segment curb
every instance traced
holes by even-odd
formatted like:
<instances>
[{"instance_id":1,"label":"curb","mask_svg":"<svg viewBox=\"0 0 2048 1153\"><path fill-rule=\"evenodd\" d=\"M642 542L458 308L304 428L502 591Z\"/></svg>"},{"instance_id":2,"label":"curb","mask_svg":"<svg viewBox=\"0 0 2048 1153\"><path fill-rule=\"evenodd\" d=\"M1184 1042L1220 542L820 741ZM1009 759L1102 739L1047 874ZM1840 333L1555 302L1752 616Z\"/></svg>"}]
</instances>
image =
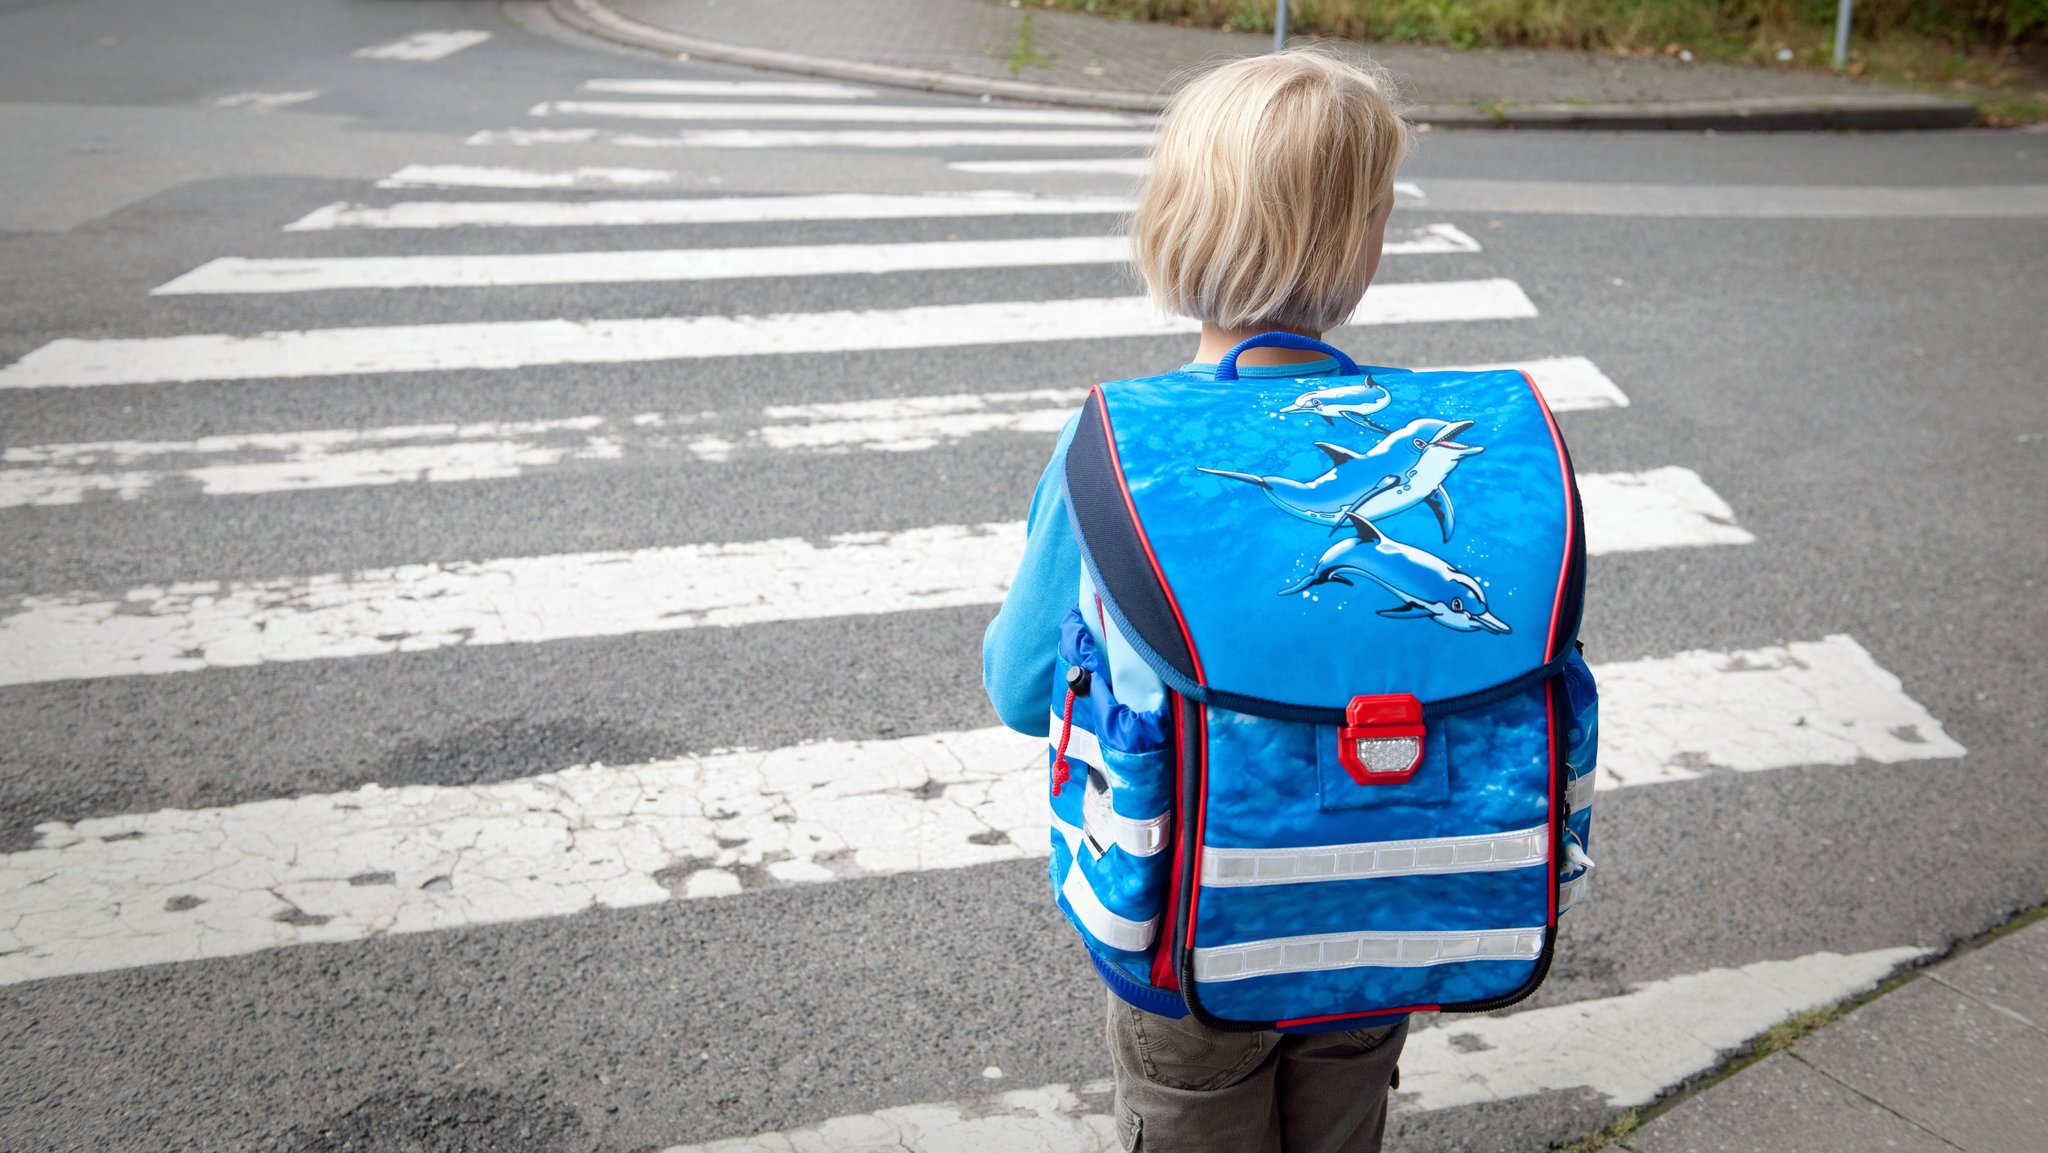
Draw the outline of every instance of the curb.
<instances>
[{"instance_id":1,"label":"curb","mask_svg":"<svg viewBox=\"0 0 2048 1153\"><path fill-rule=\"evenodd\" d=\"M598 0L548 0L547 9L561 22L578 31L632 47L687 54L690 58L743 65L830 79L865 82L958 95L1003 97L1028 101L1124 111L1157 112L1166 107L1165 95L1068 87L812 56L690 37L627 17Z\"/></svg>"},{"instance_id":2,"label":"curb","mask_svg":"<svg viewBox=\"0 0 2048 1153\"><path fill-rule=\"evenodd\" d=\"M1916 93L1871 92L1833 97L1769 97L1635 104L1503 103L1491 106L1423 105L1409 109L1410 122L1444 128L1530 129L1600 131L1799 131L1844 130L1879 131L1950 130L1977 126L1980 117L1973 104ZM992 97L1129 112L1159 112L1168 103L1166 94L1042 84L791 53L687 36L625 16L601 0L546 0L547 9L557 20L576 31L630 47L776 71L957 95Z\"/></svg>"}]
</instances>

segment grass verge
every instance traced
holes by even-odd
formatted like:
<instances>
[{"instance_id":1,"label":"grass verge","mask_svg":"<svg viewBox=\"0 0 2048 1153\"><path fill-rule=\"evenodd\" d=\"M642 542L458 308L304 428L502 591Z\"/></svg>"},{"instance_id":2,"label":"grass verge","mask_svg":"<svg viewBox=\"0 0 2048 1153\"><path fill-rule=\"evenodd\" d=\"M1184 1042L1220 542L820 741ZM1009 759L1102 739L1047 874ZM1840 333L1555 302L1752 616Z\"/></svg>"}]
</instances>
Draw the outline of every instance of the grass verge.
<instances>
[{"instance_id":1,"label":"grass verge","mask_svg":"<svg viewBox=\"0 0 2048 1153\"><path fill-rule=\"evenodd\" d=\"M1781 69L1831 70L1835 0L1290 0L1290 30L1300 34L1475 49L1515 47L1590 50L1621 56L1662 56ZM1976 104L1985 123L2000 126L2048 121L2048 0L1858 0L1851 44L1849 74L1908 88L1966 99ZM1025 0L1027 4L1193 26L1271 32L1274 0Z\"/></svg>"}]
</instances>

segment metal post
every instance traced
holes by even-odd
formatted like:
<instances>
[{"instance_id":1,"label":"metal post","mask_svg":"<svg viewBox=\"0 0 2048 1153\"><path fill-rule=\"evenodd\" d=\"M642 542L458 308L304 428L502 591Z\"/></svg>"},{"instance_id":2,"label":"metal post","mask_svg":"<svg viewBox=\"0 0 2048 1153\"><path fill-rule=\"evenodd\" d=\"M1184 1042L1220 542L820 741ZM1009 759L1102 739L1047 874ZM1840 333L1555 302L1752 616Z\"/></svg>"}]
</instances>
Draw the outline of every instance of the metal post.
<instances>
[{"instance_id":1,"label":"metal post","mask_svg":"<svg viewBox=\"0 0 2048 1153\"><path fill-rule=\"evenodd\" d=\"M1854 0L1838 0L1838 16L1832 66L1838 71L1843 69L1847 63L1848 46Z\"/></svg>"},{"instance_id":2,"label":"metal post","mask_svg":"<svg viewBox=\"0 0 2048 1153\"><path fill-rule=\"evenodd\" d=\"M1288 38L1288 0L1276 0L1276 11L1274 25L1274 53L1285 52Z\"/></svg>"}]
</instances>

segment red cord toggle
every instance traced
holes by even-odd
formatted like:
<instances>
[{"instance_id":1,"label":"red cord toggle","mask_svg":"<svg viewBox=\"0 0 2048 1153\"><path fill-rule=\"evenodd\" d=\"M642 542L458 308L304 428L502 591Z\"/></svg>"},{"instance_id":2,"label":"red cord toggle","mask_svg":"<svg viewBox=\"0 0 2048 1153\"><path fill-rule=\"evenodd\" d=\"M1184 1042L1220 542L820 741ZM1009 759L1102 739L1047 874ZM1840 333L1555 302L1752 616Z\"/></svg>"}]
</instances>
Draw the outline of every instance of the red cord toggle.
<instances>
[{"instance_id":1,"label":"red cord toggle","mask_svg":"<svg viewBox=\"0 0 2048 1153\"><path fill-rule=\"evenodd\" d=\"M1066 692L1061 735L1056 754L1052 784L1052 794L1057 797L1071 776L1066 754L1072 730L1072 721L1076 692L1070 687Z\"/></svg>"}]
</instances>

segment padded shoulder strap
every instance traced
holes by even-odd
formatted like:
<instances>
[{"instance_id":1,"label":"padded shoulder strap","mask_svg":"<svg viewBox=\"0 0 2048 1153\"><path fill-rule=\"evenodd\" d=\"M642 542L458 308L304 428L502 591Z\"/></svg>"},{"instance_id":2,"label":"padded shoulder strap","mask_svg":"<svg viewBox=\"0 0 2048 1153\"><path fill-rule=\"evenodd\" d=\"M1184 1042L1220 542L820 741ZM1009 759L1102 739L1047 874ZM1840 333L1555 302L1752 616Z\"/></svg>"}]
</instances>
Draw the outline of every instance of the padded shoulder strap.
<instances>
[{"instance_id":1,"label":"padded shoulder strap","mask_svg":"<svg viewBox=\"0 0 2048 1153\"><path fill-rule=\"evenodd\" d=\"M1065 461L1065 490L1084 560L1124 633L1168 685L1181 693L1200 697L1203 683L1200 661L1178 605L1163 576L1127 489L1102 393L1098 387L1086 401Z\"/></svg>"}]
</instances>

